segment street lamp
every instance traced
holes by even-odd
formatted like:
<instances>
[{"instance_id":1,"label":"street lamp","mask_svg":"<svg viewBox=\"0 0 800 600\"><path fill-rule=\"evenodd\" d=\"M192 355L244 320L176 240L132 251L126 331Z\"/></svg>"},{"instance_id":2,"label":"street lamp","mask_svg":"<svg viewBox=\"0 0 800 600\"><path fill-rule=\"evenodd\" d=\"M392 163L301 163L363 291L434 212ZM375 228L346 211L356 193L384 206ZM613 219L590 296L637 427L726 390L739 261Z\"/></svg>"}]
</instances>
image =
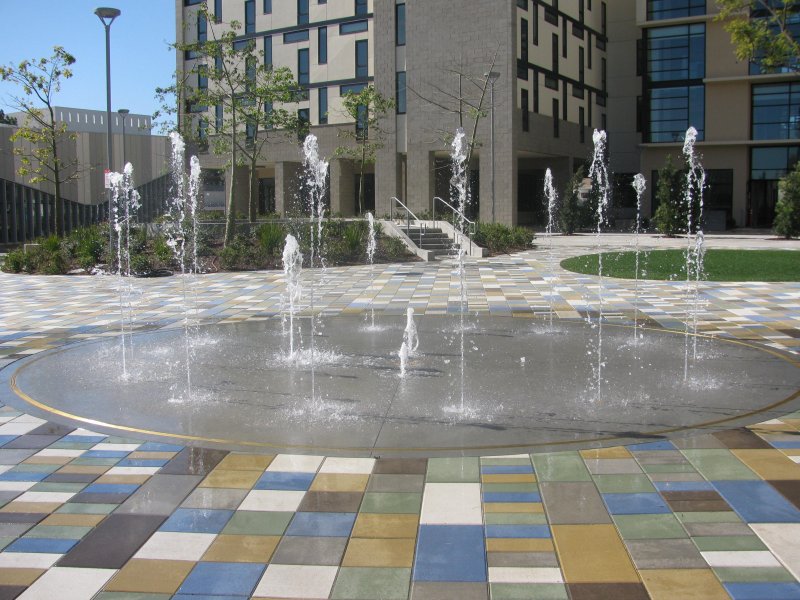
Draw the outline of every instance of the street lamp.
<instances>
[{"instance_id":1,"label":"street lamp","mask_svg":"<svg viewBox=\"0 0 800 600\"><path fill-rule=\"evenodd\" d=\"M122 13L119 9L107 7L99 7L94 12L103 24L105 31L106 55L106 80L107 102L106 118L107 126L107 157L108 171L112 171L113 159L111 115L111 81L110 58L110 28L113 21ZM110 222L112 211L112 195L110 189L107 190L108 204L108 217ZM109 254L111 251L113 240L113 228L109 225Z\"/></svg>"},{"instance_id":2,"label":"street lamp","mask_svg":"<svg viewBox=\"0 0 800 600\"><path fill-rule=\"evenodd\" d=\"M495 222L495 149L494 122L495 107L494 100L494 85L501 74L497 72L491 71L483 74L490 86L491 117L490 117L491 173L491 209L492 223Z\"/></svg>"},{"instance_id":3,"label":"street lamp","mask_svg":"<svg viewBox=\"0 0 800 600\"><path fill-rule=\"evenodd\" d=\"M122 159L123 171L126 164L126 149L125 124L126 118L130 111L127 109L118 109L118 113L122 118Z\"/></svg>"}]
</instances>

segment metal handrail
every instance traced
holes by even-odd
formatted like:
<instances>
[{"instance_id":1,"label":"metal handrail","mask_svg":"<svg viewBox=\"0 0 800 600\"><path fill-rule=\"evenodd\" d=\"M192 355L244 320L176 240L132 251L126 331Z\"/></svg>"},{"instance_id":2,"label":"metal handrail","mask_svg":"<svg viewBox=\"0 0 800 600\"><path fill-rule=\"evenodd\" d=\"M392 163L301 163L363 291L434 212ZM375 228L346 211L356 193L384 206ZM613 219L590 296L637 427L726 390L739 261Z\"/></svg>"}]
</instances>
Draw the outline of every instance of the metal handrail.
<instances>
[{"instance_id":1,"label":"metal handrail","mask_svg":"<svg viewBox=\"0 0 800 600\"><path fill-rule=\"evenodd\" d=\"M470 236L474 235L476 230L476 223L467 218L462 212L440 197L437 196L433 198L433 222L435 228L437 223L436 214L436 200L440 201L453 211L454 214L458 214L469 226L469 233L465 234L471 242Z\"/></svg>"},{"instance_id":2,"label":"metal handrail","mask_svg":"<svg viewBox=\"0 0 800 600\"><path fill-rule=\"evenodd\" d=\"M418 247L421 248L422 244L423 229L426 229L425 224L421 222L419 218L402 202L397 197L391 197L390 208L390 219L394 220L393 214L394 210L394 204L397 203L406 211L406 236L410 231L410 222L412 216L419 225L419 240Z\"/></svg>"}]
</instances>

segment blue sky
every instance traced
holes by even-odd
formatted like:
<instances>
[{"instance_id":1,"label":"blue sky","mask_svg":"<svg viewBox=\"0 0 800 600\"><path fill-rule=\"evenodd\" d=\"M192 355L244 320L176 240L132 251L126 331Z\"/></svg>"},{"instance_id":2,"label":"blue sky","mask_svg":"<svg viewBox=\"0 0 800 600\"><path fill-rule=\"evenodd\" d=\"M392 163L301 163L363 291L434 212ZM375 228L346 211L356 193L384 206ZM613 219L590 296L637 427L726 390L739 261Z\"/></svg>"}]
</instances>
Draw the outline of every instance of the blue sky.
<instances>
[{"instance_id":1,"label":"blue sky","mask_svg":"<svg viewBox=\"0 0 800 600\"><path fill-rule=\"evenodd\" d=\"M175 39L175 0L2 0L0 10L3 26L0 35L0 64L18 64L21 60L51 56L54 45L61 45L76 57L73 77L63 83L61 91L56 97L56 105L91 109L106 110L105 39L104 28L94 11L99 5L119 8L122 14L114 22L111 28L112 110L127 108L133 113L152 114L158 107L154 94L155 87L169 85L175 69L175 55L168 45ZM18 89L0 81L0 108L12 113L9 95L21 93Z\"/></svg>"}]
</instances>

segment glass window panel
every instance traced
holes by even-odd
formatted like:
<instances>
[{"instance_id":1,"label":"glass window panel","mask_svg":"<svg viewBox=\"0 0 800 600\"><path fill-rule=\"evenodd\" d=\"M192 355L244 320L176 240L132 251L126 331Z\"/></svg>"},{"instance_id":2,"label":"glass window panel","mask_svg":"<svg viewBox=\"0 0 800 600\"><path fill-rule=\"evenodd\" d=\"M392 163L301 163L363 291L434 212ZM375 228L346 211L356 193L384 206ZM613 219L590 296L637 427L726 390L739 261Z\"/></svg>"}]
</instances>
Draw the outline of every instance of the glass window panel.
<instances>
[{"instance_id":1,"label":"glass window panel","mask_svg":"<svg viewBox=\"0 0 800 600\"><path fill-rule=\"evenodd\" d=\"M356 33L368 31L368 21L364 20L365 21L357 21L345 23L340 24L339 31L341 35L351 34Z\"/></svg>"},{"instance_id":2,"label":"glass window panel","mask_svg":"<svg viewBox=\"0 0 800 600\"><path fill-rule=\"evenodd\" d=\"M328 87L323 87L318 89L318 104L319 120L319 124L328 124Z\"/></svg>"},{"instance_id":3,"label":"glass window panel","mask_svg":"<svg viewBox=\"0 0 800 600\"><path fill-rule=\"evenodd\" d=\"M327 38L327 27L320 27L318 30L318 64L326 64L327 62L328 49Z\"/></svg>"},{"instance_id":4,"label":"glass window panel","mask_svg":"<svg viewBox=\"0 0 800 600\"><path fill-rule=\"evenodd\" d=\"M397 4L395 11L395 22L396 44L398 46L404 46L406 43L406 4Z\"/></svg>"},{"instance_id":5,"label":"glass window panel","mask_svg":"<svg viewBox=\"0 0 800 600\"><path fill-rule=\"evenodd\" d=\"M406 85L406 72L397 72L396 77L396 112L399 114L405 114L407 109L406 103L407 101L406 92L407 94Z\"/></svg>"},{"instance_id":6,"label":"glass window panel","mask_svg":"<svg viewBox=\"0 0 800 600\"><path fill-rule=\"evenodd\" d=\"M255 0L245 0L245 34L254 33L255 31Z\"/></svg>"},{"instance_id":7,"label":"glass window panel","mask_svg":"<svg viewBox=\"0 0 800 600\"><path fill-rule=\"evenodd\" d=\"M310 40L309 39L309 30L302 30L300 31L296 31L283 34L283 40L284 44Z\"/></svg>"},{"instance_id":8,"label":"glass window panel","mask_svg":"<svg viewBox=\"0 0 800 600\"><path fill-rule=\"evenodd\" d=\"M355 50L356 60L356 72L355 74L356 78L364 78L368 77L368 40L360 40L356 42Z\"/></svg>"}]
</instances>

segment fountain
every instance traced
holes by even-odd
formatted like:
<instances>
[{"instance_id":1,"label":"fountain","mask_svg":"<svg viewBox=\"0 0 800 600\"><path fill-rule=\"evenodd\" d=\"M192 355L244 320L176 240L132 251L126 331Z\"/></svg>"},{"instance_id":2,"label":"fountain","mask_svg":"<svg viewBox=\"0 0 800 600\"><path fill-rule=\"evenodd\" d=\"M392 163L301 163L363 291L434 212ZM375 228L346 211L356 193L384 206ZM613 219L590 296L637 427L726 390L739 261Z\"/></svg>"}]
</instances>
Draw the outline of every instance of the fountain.
<instances>
[{"instance_id":1,"label":"fountain","mask_svg":"<svg viewBox=\"0 0 800 600\"><path fill-rule=\"evenodd\" d=\"M282 258L284 270L286 290L286 297L288 301L289 327L289 338L290 344L288 356L290 360L294 360L296 356L295 352L294 335L294 316L297 311L302 295L302 288L300 278L302 270L302 261L303 259L297 239L289 233L286 238Z\"/></svg>"},{"instance_id":2,"label":"fountain","mask_svg":"<svg viewBox=\"0 0 800 600\"><path fill-rule=\"evenodd\" d=\"M374 258L377 248L375 221L372 213L367 213L368 225L368 238L366 252L368 262L370 266L370 276L373 272ZM371 304L370 309L370 328L375 329L374 308Z\"/></svg>"},{"instance_id":3,"label":"fountain","mask_svg":"<svg viewBox=\"0 0 800 600\"><path fill-rule=\"evenodd\" d=\"M414 309L411 307L407 307L407 320L403 339L408 351L408 355L412 355L418 350L419 342L418 331L414 319Z\"/></svg>"},{"instance_id":4,"label":"fountain","mask_svg":"<svg viewBox=\"0 0 800 600\"><path fill-rule=\"evenodd\" d=\"M635 277L634 300L634 316L633 339L636 344L638 338L638 330L639 292L640 264L640 253L639 238L641 226L641 203L644 192L646 188L646 180L642 174L635 174L633 181L633 185L637 199L636 206L635 239Z\"/></svg>"},{"instance_id":5,"label":"fountain","mask_svg":"<svg viewBox=\"0 0 800 600\"><path fill-rule=\"evenodd\" d=\"M457 253L457 275L459 279L459 326L460 348L460 401L459 412L464 414L466 409L465 404L465 328L464 317L468 308L466 286L465 250L464 246L465 234L465 217L468 201L467 160L468 152L468 143L465 131L461 127L457 130L451 145L452 175L450 182L452 197L458 207L459 213L457 232L455 246Z\"/></svg>"},{"instance_id":6,"label":"fountain","mask_svg":"<svg viewBox=\"0 0 800 600\"><path fill-rule=\"evenodd\" d=\"M550 286L549 301L549 328L552 332L553 325L554 301L556 294L555 284L556 278L555 274L554 257L552 242L552 238L554 227L555 210L557 201L557 194L554 187L551 170L548 168L545 173L544 188L544 193L547 200L547 211L548 219L546 229L546 233L548 240L548 250L547 259L548 265Z\"/></svg>"}]
</instances>

